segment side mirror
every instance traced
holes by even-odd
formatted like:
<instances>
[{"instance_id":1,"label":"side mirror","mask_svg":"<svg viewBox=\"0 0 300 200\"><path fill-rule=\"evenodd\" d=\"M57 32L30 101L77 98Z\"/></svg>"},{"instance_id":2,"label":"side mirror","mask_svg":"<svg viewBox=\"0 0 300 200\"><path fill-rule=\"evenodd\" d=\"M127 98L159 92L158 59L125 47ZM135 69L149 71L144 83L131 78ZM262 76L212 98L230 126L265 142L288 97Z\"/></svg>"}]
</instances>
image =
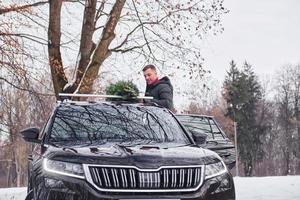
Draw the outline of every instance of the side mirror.
<instances>
[{"instance_id":1,"label":"side mirror","mask_svg":"<svg viewBox=\"0 0 300 200\"><path fill-rule=\"evenodd\" d=\"M27 142L36 143L41 143L41 140L38 139L39 133L40 132L38 128L29 128L25 129L21 131L20 132L20 133L25 141Z\"/></svg>"},{"instance_id":2,"label":"side mirror","mask_svg":"<svg viewBox=\"0 0 300 200\"><path fill-rule=\"evenodd\" d=\"M192 133L193 138L197 145L202 145L202 146L206 144L207 135L203 133L202 133L192 130L189 131Z\"/></svg>"}]
</instances>

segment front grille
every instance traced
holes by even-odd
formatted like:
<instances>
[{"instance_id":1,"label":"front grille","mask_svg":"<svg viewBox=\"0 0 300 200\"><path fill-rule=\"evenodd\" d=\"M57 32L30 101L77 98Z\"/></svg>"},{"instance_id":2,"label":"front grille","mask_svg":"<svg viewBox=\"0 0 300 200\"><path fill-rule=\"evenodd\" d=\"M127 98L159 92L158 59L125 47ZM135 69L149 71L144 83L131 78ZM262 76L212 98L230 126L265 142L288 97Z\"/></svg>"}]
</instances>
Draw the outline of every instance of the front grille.
<instances>
[{"instance_id":1,"label":"front grille","mask_svg":"<svg viewBox=\"0 0 300 200\"><path fill-rule=\"evenodd\" d=\"M201 186L203 178L203 166L197 166L161 167L158 169L140 169L135 167L127 166L107 166L85 165L86 176L88 181L98 189L102 191L129 192L146 192L150 191L159 192L171 191L175 192L184 191L192 191L196 190Z\"/></svg>"}]
</instances>

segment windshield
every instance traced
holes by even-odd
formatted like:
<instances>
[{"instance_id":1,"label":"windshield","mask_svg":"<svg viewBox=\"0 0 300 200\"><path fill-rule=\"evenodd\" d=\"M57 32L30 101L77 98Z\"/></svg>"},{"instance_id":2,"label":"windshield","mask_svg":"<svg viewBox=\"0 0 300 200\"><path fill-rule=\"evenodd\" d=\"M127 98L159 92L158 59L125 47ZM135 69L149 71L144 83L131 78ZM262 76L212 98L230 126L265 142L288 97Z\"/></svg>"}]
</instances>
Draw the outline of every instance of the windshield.
<instances>
[{"instance_id":1,"label":"windshield","mask_svg":"<svg viewBox=\"0 0 300 200\"><path fill-rule=\"evenodd\" d=\"M195 132L193 133L197 133L197 132L206 134L208 138L206 139L211 140L221 140L225 139L225 137L222 133L222 132L218 126L215 122L211 117L199 116L178 115L177 115L178 120L189 130Z\"/></svg>"},{"instance_id":2,"label":"windshield","mask_svg":"<svg viewBox=\"0 0 300 200\"><path fill-rule=\"evenodd\" d=\"M104 144L108 142L118 143L123 145L144 144L155 144L160 143L182 145L189 144L190 142L182 129L172 115L165 109L154 107L141 107L130 105L96 104L91 105L69 105L58 107L50 134L49 142L58 145L66 145L70 144L74 145L83 144Z\"/></svg>"}]
</instances>

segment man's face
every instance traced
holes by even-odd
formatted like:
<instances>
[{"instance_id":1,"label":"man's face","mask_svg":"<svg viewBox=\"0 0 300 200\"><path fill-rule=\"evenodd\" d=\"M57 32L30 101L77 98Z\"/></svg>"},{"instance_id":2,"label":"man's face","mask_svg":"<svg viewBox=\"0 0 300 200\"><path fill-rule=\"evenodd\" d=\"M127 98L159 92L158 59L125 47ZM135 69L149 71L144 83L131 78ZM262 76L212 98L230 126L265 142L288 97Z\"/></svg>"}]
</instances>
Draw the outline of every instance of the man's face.
<instances>
[{"instance_id":1,"label":"man's face","mask_svg":"<svg viewBox=\"0 0 300 200\"><path fill-rule=\"evenodd\" d=\"M144 74L145 79L147 84L150 85L156 81L158 77L157 74L158 73L154 70L150 68L148 69L143 72Z\"/></svg>"}]
</instances>

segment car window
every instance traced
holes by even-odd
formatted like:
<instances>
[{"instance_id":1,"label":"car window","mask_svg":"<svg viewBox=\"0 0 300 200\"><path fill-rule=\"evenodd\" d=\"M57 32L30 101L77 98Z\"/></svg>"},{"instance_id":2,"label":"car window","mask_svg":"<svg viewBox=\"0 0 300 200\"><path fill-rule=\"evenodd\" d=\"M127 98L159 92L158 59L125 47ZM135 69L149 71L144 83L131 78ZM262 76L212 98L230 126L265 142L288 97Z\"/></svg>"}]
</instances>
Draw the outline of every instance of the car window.
<instances>
[{"instance_id":1,"label":"car window","mask_svg":"<svg viewBox=\"0 0 300 200\"><path fill-rule=\"evenodd\" d=\"M207 135L207 140L216 140L223 139L225 138L221 131L217 125L212 118L203 116L193 116L183 115L180 115L176 116L181 123L189 130L194 132L195 133L200 132L198 133L203 133Z\"/></svg>"},{"instance_id":2,"label":"car window","mask_svg":"<svg viewBox=\"0 0 300 200\"><path fill-rule=\"evenodd\" d=\"M47 130L50 128L51 124L51 118L53 117L53 113L51 113L51 114L48 118L46 122L40 132L39 137L40 140L43 140L44 136L47 134Z\"/></svg>"},{"instance_id":3,"label":"car window","mask_svg":"<svg viewBox=\"0 0 300 200\"><path fill-rule=\"evenodd\" d=\"M225 138L220 129L212 118L209 119L209 123L210 123L213 135L213 138L216 140L220 140Z\"/></svg>"},{"instance_id":4,"label":"car window","mask_svg":"<svg viewBox=\"0 0 300 200\"><path fill-rule=\"evenodd\" d=\"M81 106L77 105L63 106L57 109L50 136L49 141L53 143L67 142L84 143L103 143L107 142L128 143L163 143L186 144L190 143L184 132L175 119L167 110L155 107L141 107L129 105L120 105L120 106L109 104L98 104L96 105L89 105Z\"/></svg>"}]
</instances>

